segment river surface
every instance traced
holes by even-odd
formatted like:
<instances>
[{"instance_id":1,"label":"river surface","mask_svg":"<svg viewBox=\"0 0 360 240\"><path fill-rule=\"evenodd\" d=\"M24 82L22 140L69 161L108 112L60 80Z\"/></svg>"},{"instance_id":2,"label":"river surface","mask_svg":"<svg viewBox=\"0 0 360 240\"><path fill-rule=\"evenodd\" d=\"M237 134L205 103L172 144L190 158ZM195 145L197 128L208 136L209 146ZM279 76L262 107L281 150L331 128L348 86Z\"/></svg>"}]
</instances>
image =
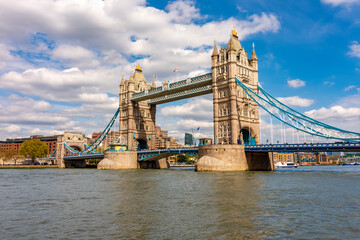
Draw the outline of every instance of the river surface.
<instances>
[{"instance_id":1,"label":"river surface","mask_svg":"<svg viewBox=\"0 0 360 240\"><path fill-rule=\"evenodd\" d=\"M213 172L197 173L193 169L161 170L107 170L85 169L0 169L0 239L161 239L360 239L360 166L316 166L270 172Z\"/></svg>"}]
</instances>

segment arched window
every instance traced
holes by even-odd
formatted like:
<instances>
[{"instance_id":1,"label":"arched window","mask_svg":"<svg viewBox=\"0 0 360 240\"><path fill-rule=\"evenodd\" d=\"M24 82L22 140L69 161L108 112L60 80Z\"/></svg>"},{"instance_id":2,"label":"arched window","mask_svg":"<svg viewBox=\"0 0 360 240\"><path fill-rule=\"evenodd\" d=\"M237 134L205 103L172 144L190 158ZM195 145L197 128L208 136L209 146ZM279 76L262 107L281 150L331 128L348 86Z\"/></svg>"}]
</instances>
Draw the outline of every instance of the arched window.
<instances>
[{"instance_id":1,"label":"arched window","mask_svg":"<svg viewBox=\"0 0 360 240\"><path fill-rule=\"evenodd\" d=\"M244 109L244 115L247 116L248 116L249 112L249 108L248 110L249 107L248 104L245 104Z\"/></svg>"}]
</instances>

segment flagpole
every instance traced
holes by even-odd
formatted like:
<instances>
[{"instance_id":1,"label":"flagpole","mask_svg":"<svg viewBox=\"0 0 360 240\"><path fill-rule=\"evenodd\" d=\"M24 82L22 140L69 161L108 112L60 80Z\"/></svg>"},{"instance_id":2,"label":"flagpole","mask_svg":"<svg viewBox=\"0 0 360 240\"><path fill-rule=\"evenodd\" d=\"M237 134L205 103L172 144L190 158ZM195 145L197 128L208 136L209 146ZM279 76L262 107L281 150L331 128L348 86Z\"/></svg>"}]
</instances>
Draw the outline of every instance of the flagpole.
<instances>
[{"instance_id":1,"label":"flagpole","mask_svg":"<svg viewBox=\"0 0 360 240\"><path fill-rule=\"evenodd\" d=\"M172 71L176 73L176 83L178 80L178 72L177 74L178 70L177 68L176 68Z\"/></svg>"},{"instance_id":2,"label":"flagpole","mask_svg":"<svg viewBox=\"0 0 360 240\"><path fill-rule=\"evenodd\" d=\"M200 127L199 129L199 144L200 142Z\"/></svg>"}]
</instances>

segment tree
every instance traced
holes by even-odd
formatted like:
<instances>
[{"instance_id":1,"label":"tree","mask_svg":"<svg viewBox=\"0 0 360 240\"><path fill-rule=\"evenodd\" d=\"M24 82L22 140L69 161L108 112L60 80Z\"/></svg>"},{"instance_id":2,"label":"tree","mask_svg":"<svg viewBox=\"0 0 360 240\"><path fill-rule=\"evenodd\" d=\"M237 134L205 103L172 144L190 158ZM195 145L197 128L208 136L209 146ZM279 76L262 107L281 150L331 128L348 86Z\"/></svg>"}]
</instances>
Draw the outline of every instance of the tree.
<instances>
[{"instance_id":1,"label":"tree","mask_svg":"<svg viewBox=\"0 0 360 240\"><path fill-rule=\"evenodd\" d=\"M175 159L176 162L185 162L186 160L186 159L185 155L181 154L180 154L176 156Z\"/></svg>"},{"instance_id":2,"label":"tree","mask_svg":"<svg viewBox=\"0 0 360 240\"><path fill-rule=\"evenodd\" d=\"M28 140L24 141L20 148L20 152L25 158L29 156L30 157L32 161L32 165L34 165L35 159L38 158L45 157L48 153L48 149L46 144L40 141L40 139L30 139L32 140Z\"/></svg>"}]
</instances>

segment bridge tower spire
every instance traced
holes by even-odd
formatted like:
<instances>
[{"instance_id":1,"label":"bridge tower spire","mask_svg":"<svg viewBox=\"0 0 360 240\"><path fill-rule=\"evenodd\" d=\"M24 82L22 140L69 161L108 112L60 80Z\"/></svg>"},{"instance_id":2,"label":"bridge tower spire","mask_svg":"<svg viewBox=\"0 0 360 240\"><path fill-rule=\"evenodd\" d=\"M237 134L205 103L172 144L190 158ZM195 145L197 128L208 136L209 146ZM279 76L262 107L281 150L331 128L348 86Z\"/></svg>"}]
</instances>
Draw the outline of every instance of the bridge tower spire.
<instances>
[{"instance_id":1,"label":"bridge tower spire","mask_svg":"<svg viewBox=\"0 0 360 240\"><path fill-rule=\"evenodd\" d=\"M235 27L231 32L229 41L225 49L222 46L218 53L215 42L212 57L212 77L214 124L214 138L215 142L225 144L237 144L239 141L244 142L254 142L259 143L259 122L258 107L256 103L249 98L235 81L235 76L256 91L257 91L258 76L257 59L254 48L253 49L252 57L249 61L247 57L247 53L240 43L238 37ZM239 138L243 135L243 139Z\"/></svg>"}]
</instances>

